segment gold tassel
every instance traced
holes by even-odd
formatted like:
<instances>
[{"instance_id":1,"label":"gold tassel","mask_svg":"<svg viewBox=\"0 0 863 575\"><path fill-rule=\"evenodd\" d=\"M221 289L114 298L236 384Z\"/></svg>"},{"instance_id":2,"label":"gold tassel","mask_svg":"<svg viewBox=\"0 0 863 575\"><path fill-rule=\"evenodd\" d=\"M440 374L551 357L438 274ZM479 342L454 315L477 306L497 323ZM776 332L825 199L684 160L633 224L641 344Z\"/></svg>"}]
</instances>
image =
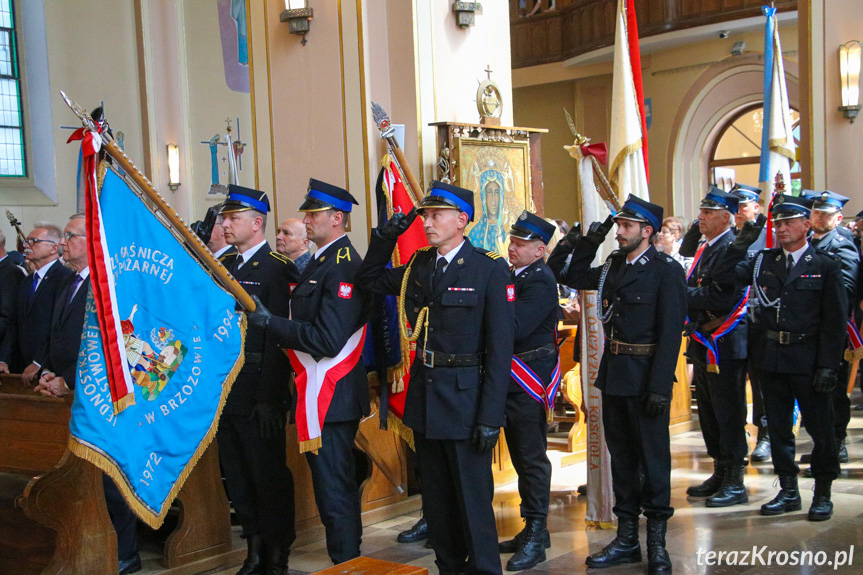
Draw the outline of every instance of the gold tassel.
<instances>
[{"instance_id":1,"label":"gold tassel","mask_svg":"<svg viewBox=\"0 0 863 575\"><path fill-rule=\"evenodd\" d=\"M707 369L709 373L719 374L720 372L718 364L708 364Z\"/></svg>"},{"instance_id":2,"label":"gold tassel","mask_svg":"<svg viewBox=\"0 0 863 575\"><path fill-rule=\"evenodd\" d=\"M863 347L855 349L846 349L844 355L845 360L850 363L858 360L863 359Z\"/></svg>"}]
</instances>

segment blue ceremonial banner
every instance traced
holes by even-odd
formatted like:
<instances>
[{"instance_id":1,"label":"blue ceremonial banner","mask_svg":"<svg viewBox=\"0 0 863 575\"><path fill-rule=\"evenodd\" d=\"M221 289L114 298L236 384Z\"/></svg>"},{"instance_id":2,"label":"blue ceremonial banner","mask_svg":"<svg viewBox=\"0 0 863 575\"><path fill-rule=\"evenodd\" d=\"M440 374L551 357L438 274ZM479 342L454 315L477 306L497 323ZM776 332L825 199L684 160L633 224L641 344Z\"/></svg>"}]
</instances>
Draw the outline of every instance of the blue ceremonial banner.
<instances>
[{"instance_id":1,"label":"blue ceremonial banner","mask_svg":"<svg viewBox=\"0 0 863 575\"><path fill-rule=\"evenodd\" d=\"M104 281L90 291L77 368L75 397L72 409L70 449L79 456L94 463L114 479L133 511L153 529L160 526L176 494L215 434L222 407L243 361L245 315L235 312L235 301L188 250L163 218L159 218L124 178L107 168L96 206L88 205L88 216L100 219L94 224L101 227L101 241L91 247L104 255L104 269L92 271ZM96 312L105 308L118 319L107 318L107 325L118 325L122 335L112 340L123 347L113 365L109 349L112 335L104 333ZM111 388L124 389L123 381L109 381L108 373L119 374L132 385L122 410L116 410ZM107 306L96 305L100 287Z\"/></svg>"}]
</instances>

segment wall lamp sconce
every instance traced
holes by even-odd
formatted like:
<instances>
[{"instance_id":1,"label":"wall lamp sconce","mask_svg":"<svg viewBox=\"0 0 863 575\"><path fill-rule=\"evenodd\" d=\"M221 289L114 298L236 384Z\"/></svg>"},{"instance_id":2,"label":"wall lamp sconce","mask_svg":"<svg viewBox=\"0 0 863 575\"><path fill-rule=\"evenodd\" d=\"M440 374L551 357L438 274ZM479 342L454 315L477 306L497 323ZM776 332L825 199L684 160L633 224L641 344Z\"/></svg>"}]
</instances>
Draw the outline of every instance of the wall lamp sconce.
<instances>
[{"instance_id":1,"label":"wall lamp sconce","mask_svg":"<svg viewBox=\"0 0 863 575\"><path fill-rule=\"evenodd\" d=\"M175 144L167 144L168 162L168 186L172 191L176 191L180 186L180 162L179 147Z\"/></svg>"},{"instance_id":2,"label":"wall lamp sconce","mask_svg":"<svg viewBox=\"0 0 863 575\"><path fill-rule=\"evenodd\" d=\"M301 44L305 46L307 40L305 35L310 31L310 22L313 17L313 10L309 5L309 0L285 0L286 9L280 14L280 22L289 22L289 32L292 34L299 34L303 36Z\"/></svg>"},{"instance_id":3,"label":"wall lamp sconce","mask_svg":"<svg viewBox=\"0 0 863 575\"><path fill-rule=\"evenodd\" d=\"M455 15L457 24L460 28L467 28L474 25L475 21L475 13L482 13L482 6L480 2L473 2L455 1L452 5L452 11Z\"/></svg>"},{"instance_id":4,"label":"wall lamp sconce","mask_svg":"<svg viewBox=\"0 0 863 575\"><path fill-rule=\"evenodd\" d=\"M840 47L840 72L842 105L838 108L852 124L861 109L860 92L861 54L861 41L850 41Z\"/></svg>"}]
</instances>

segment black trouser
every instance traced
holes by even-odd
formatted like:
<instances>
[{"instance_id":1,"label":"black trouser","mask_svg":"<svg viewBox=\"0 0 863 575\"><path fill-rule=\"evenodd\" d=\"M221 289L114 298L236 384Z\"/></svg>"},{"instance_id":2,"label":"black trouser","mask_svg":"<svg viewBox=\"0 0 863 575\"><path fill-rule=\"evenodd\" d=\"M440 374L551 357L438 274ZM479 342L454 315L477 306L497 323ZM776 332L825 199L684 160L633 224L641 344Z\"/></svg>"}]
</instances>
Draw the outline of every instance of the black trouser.
<instances>
[{"instance_id":1,"label":"black trouser","mask_svg":"<svg viewBox=\"0 0 863 575\"><path fill-rule=\"evenodd\" d=\"M307 452L306 457L312 476L315 499L326 534L327 553L335 565L360 556L360 548L362 533L361 503L355 468L356 464L353 452L354 443L360 420L353 421L324 423L321 438L322 444L317 453Z\"/></svg>"},{"instance_id":2,"label":"black trouser","mask_svg":"<svg viewBox=\"0 0 863 575\"><path fill-rule=\"evenodd\" d=\"M512 462L518 476L518 488L521 501L520 510L522 518L546 518L548 514L552 468L546 452L548 427L545 406L531 397L524 390L520 390L508 392L506 406L506 420L505 435Z\"/></svg>"},{"instance_id":3,"label":"black trouser","mask_svg":"<svg viewBox=\"0 0 863 575\"><path fill-rule=\"evenodd\" d=\"M758 428L759 432L763 431L767 431L767 420L762 388L762 378L760 364L760 358L754 353L750 353L747 363L747 369L752 390L753 406L752 423ZM750 346L749 350L753 350L752 346Z\"/></svg>"},{"instance_id":4,"label":"black trouser","mask_svg":"<svg viewBox=\"0 0 863 575\"><path fill-rule=\"evenodd\" d=\"M745 431L747 410L745 392L745 379L746 359L724 359L720 357L719 365L720 373L708 373L707 365L699 360L694 360L694 380L700 426L708 454L719 464L725 466L743 466L748 453Z\"/></svg>"},{"instance_id":5,"label":"black trouser","mask_svg":"<svg viewBox=\"0 0 863 575\"><path fill-rule=\"evenodd\" d=\"M847 427L851 418L851 404L849 395L847 393L847 387L849 376L849 363L843 359L840 365L838 372L838 383L832 393L832 397L834 417L834 436L839 443L845 440L847 433Z\"/></svg>"},{"instance_id":6,"label":"black trouser","mask_svg":"<svg viewBox=\"0 0 863 575\"><path fill-rule=\"evenodd\" d=\"M292 475L286 464L286 445L284 429L276 438L266 439L261 436L258 421L250 419L248 415L222 414L217 435L220 458L226 481L227 493L243 530L243 538L260 533L265 545L282 549L287 553L295 539L294 483Z\"/></svg>"},{"instance_id":7,"label":"black trouser","mask_svg":"<svg viewBox=\"0 0 863 575\"><path fill-rule=\"evenodd\" d=\"M814 442L811 463L813 475L816 479L836 479L840 470L838 460L838 450L834 435L833 404L830 393L816 393L812 387L812 374L788 374L763 371L763 387L771 444L771 452L774 471L777 475L798 475L799 468L795 461L795 438L793 432L793 423L794 401L797 400L803 420L803 425Z\"/></svg>"},{"instance_id":8,"label":"black trouser","mask_svg":"<svg viewBox=\"0 0 863 575\"><path fill-rule=\"evenodd\" d=\"M641 397L615 396L602 393L602 412L604 432L610 456L613 488L615 499L613 510L616 516L626 518L637 518L643 510L645 516L652 519L667 520L675 511L670 505L670 481L671 465L669 423L670 415L668 411L658 417L648 417L642 413Z\"/></svg>"},{"instance_id":9,"label":"black trouser","mask_svg":"<svg viewBox=\"0 0 863 575\"><path fill-rule=\"evenodd\" d=\"M107 475L103 473L103 487L106 504L112 524L117 536L118 554L118 561L128 560L138 553L137 517L128 505L112 479Z\"/></svg>"},{"instance_id":10,"label":"black trouser","mask_svg":"<svg viewBox=\"0 0 863 575\"><path fill-rule=\"evenodd\" d=\"M481 455L475 451L470 440L435 440L426 438L422 433L414 433L417 456L421 463L424 514L429 526L430 543L436 554L436 564L441 572L500 575L502 573L498 548L498 538L493 507L494 484L491 466L493 451Z\"/></svg>"}]
</instances>

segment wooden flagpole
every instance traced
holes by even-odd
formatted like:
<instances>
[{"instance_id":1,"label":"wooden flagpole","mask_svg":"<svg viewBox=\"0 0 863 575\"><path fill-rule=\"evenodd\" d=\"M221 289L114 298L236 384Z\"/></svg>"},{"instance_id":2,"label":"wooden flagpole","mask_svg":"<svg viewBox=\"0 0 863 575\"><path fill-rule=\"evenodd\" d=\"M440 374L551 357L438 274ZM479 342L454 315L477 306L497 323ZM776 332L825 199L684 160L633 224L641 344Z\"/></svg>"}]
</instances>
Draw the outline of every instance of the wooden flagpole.
<instances>
[{"instance_id":1,"label":"wooden flagpole","mask_svg":"<svg viewBox=\"0 0 863 575\"><path fill-rule=\"evenodd\" d=\"M116 140L111 139L107 132L103 132L98 135L103 141L102 149L113 159L134 182L181 236L186 246L190 248L202 264L211 271L214 277L241 305L246 311L254 311L256 307L255 302L207 247L163 197L145 175L133 164L131 160L119 147ZM87 111L82 108L60 91L65 101L82 122L85 128L97 132L97 126Z\"/></svg>"},{"instance_id":2,"label":"wooden flagpole","mask_svg":"<svg viewBox=\"0 0 863 575\"><path fill-rule=\"evenodd\" d=\"M389 150L395 157L397 165L403 173L404 179L417 202L421 201L425 194L414 175L406 158L395 137L395 129L393 128L387 113L378 103L372 102L373 119L381 132L381 138L386 140Z\"/></svg>"}]
</instances>

